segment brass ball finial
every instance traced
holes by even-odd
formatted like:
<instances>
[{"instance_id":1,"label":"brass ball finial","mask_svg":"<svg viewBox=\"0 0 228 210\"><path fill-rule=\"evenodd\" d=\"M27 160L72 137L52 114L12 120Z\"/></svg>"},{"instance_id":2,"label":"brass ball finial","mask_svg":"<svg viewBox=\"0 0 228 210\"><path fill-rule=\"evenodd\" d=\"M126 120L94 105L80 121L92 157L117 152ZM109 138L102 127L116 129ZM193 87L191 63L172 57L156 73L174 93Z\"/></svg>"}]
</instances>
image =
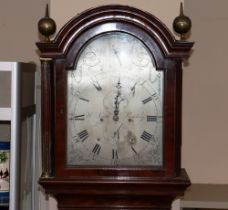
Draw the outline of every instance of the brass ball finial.
<instances>
[{"instance_id":1,"label":"brass ball finial","mask_svg":"<svg viewBox=\"0 0 228 210\"><path fill-rule=\"evenodd\" d=\"M46 39L46 41L50 41L50 36L54 34L56 30L56 24L54 20L49 17L49 12L48 3L46 6L46 10L45 17L39 20L38 25L38 29L41 35L42 34Z\"/></svg>"},{"instance_id":2,"label":"brass ball finial","mask_svg":"<svg viewBox=\"0 0 228 210\"><path fill-rule=\"evenodd\" d=\"M183 4L181 1L180 8L180 15L174 19L173 23L173 27L176 33L180 34L182 40L183 38L184 40L184 35L190 31L192 24L190 18L184 15L183 10Z\"/></svg>"}]
</instances>

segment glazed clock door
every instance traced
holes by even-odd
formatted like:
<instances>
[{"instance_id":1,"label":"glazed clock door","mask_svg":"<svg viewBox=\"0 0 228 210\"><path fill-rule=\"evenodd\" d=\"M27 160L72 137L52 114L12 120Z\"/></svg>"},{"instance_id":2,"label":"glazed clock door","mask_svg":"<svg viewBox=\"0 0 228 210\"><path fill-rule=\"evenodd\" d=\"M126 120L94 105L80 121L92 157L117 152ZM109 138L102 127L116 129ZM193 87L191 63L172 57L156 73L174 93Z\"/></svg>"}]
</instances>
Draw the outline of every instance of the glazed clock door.
<instances>
[{"instance_id":1,"label":"glazed clock door","mask_svg":"<svg viewBox=\"0 0 228 210\"><path fill-rule=\"evenodd\" d=\"M156 70L153 57L151 53L144 43L137 38L129 34L121 32L110 32L95 37L87 42L78 55L76 59L75 68L67 73L67 167L84 166L145 166L162 167L163 159L163 72Z\"/></svg>"}]
</instances>

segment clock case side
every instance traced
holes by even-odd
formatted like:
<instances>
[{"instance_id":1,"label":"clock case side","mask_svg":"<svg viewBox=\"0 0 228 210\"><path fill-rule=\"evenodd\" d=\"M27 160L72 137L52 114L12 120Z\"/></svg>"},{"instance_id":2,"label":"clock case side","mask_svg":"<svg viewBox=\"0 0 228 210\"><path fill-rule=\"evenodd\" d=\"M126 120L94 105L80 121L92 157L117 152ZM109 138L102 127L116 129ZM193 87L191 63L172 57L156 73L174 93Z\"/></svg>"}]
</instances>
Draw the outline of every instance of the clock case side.
<instances>
[{"instance_id":1,"label":"clock case side","mask_svg":"<svg viewBox=\"0 0 228 210\"><path fill-rule=\"evenodd\" d=\"M42 173L41 177L48 178L53 175L53 169L52 164L54 161L54 123L53 125L54 119L54 88L53 67L53 60L49 58L40 58L41 66L41 121L41 135L42 157Z\"/></svg>"},{"instance_id":2,"label":"clock case side","mask_svg":"<svg viewBox=\"0 0 228 210\"><path fill-rule=\"evenodd\" d=\"M177 41L165 26L156 18L150 14L128 6L112 5L108 5L91 9L84 12L70 21L63 27L54 40L49 43L41 42L37 43L40 53L42 59L52 58L53 65L51 69L42 65L42 73L44 78L53 78L52 85L49 83L43 83L51 89L43 88L43 95L49 95L43 98L42 110L46 122L42 121L43 135L47 129L50 135L47 141L42 135L43 149L43 158L43 165L46 160L46 170L50 172L48 176L41 176L40 183L48 193L54 194L63 206L68 206L74 199L74 195L79 195L78 201L73 201L79 206L90 209L86 203L91 201L95 205L93 198L83 197L90 195L94 195L98 196L103 195L113 196L120 198L119 204L127 206L138 196L145 196L147 207L143 207L142 203L138 205L140 209L152 208L152 204L149 201L153 196L162 203L162 196L166 197L168 201L167 210L170 206L171 200L177 196L182 194L184 190L190 183L189 179L184 170L181 170L180 162L181 150L181 106L182 84L182 59L188 57L193 43L184 41ZM66 70L70 70L74 68L77 55L88 40L103 33L111 32L112 31L117 31L131 34L139 39L145 44L152 54L154 58L156 69L164 72L165 95L164 102L164 166L162 169L154 170L150 168L122 169L96 169L92 168L88 169L70 169L66 167L66 161L64 157L66 148ZM98 199L97 207L108 205L107 203ZM60 195L68 195L68 199L64 197ZM110 202L115 206L115 201ZM137 192L133 189L137 188ZM141 202L140 199L136 202ZM49 145L48 149L45 147Z\"/></svg>"}]
</instances>

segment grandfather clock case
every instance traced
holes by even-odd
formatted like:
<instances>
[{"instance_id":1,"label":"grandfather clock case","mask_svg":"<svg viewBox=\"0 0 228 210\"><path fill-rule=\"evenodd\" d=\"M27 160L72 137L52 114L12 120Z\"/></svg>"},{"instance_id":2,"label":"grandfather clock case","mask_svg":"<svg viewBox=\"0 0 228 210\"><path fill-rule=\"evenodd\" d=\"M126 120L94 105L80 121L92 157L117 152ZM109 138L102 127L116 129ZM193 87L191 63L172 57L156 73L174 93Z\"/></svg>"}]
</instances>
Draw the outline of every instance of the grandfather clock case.
<instances>
[{"instance_id":1,"label":"grandfather clock case","mask_svg":"<svg viewBox=\"0 0 228 210\"><path fill-rule=\"evenodd\" d=\"M177 197L183 195L186 188L190 185L190 181L184 169L181 169L181 118L182 84L182 59L189 57L193 43L182 40L176 40L164 24L151 14L129 6L113 5L107 5L87 10L66 23L53 40L48 39L55 30L55 23L48 15L39 21L39 29L46 39L37 43L40 53L42 81L42 156L43 172L39 181L46 193L54 196L58 203L58 210L126 209L130 210L159 209L170 209L172 201Z\"/></svg>"}]
</instances>

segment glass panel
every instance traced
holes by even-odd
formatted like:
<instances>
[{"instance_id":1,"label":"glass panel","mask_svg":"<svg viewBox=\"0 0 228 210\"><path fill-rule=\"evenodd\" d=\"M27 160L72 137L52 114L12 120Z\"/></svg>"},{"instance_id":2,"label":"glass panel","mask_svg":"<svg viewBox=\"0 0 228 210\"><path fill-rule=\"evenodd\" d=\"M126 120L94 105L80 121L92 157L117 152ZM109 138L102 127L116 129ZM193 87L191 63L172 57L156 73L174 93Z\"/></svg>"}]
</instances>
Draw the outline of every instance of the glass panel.
<instances>
[{"instance_id":1,"label":"glass panel","mask_svg":"<svg viewBox=\"0 0 228 210\"><path fill-rule=\"evenodd\" d=\"M68 83L67 102L68 106L67 121L68 125L67 136L67 166L74 166L91 165L120 166L132 165L141 166L162 166L162 146L163 90L163 72L156 71L152 55L142 42L133 36L122 32L113 32L104 34L95 38L86 45L79 55L75 69L68 72Z\"/></svg>"}]
</instances>

